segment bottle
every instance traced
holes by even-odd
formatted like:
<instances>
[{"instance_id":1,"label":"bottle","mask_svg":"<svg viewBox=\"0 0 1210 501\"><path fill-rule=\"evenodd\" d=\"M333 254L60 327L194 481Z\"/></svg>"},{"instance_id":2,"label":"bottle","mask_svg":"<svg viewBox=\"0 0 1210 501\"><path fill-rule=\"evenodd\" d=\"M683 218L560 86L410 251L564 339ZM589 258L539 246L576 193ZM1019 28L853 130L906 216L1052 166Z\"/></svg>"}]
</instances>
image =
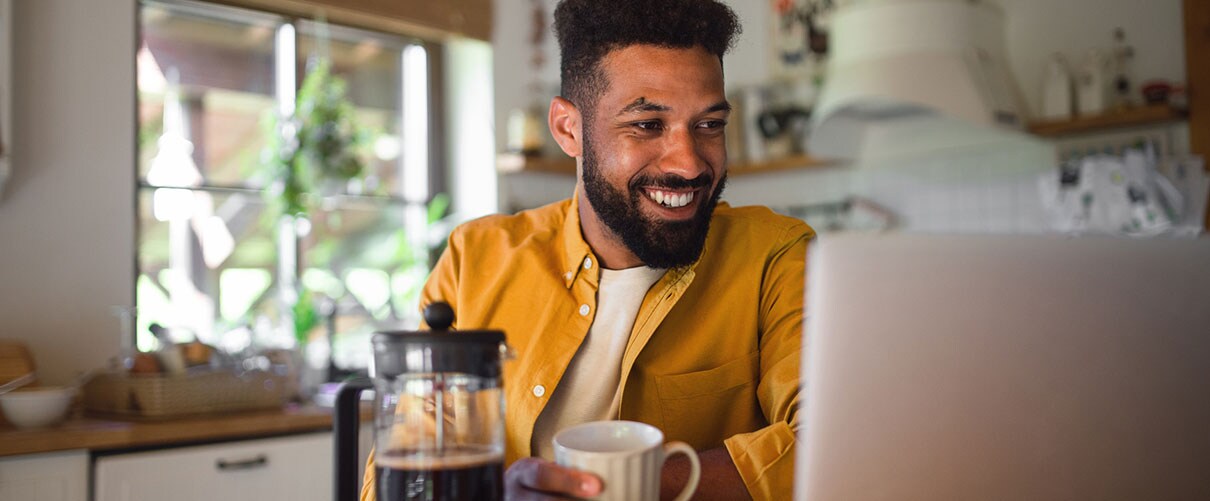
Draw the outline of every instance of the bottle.
<instances>
[{"instance_id":1,"label":"bottle","mask_svg":"<svg viewBox=\"0 0 1210 501\"><path fill-rule=\"evenodd\" d=\"M1043 85L1041 118L1048 120L1063 120L1070 119L1073 113L1073 84L1067 60L1061 53L1055 53L1051 57L1046 70Z\"/></svg>"},{"instance_id":2,"label":"bottle","mask_svg":"<svg viewBox=\"0 0 1210 501\"><path fill-rule=\"evenodd\" d=\"M1077 114L1082 116L1102 114L1106 107L1106 68L1107 61L1103 51L1096 49L1089 51L1080 68L1077 80Z\"/></svg>"},{"instance_id":3,"label":"bottle","mask_svg":"<svg viewBox=\"0 0 1210 501\"><path fill-rule=\"evenodd\" d=\"M1131 69L1134 52L1133 47L1127 44L1124 30L1119 27L1114 30L1114 41L1112 54L1113 74L1112 82L1113 94L1112 104L1115 109L1127 108L1134 105L1132 94L1133 82Z\"/></svg>"},{"instance_id":4,"label":"bottle","mask_svg":"<svg viewBox=\"0 0 1210 501\"><path fill-rule=\"evenodd\" d=\"M544 137L544 124L539 116L540 111L536 105L512 110L509 114L507 126L507 150L513 153L519 153L525 155L539 155L543 147Z\"/></svg>"}]
</instances>

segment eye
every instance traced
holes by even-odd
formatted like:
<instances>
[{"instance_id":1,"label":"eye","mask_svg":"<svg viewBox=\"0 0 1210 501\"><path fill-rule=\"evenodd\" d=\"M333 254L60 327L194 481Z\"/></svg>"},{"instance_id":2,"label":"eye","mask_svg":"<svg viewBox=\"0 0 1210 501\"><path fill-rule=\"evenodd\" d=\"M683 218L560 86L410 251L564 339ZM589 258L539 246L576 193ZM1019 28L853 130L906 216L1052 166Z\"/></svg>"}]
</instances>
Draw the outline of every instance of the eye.
<instances>
[{"instance_id":1,"label":"eye","mask_svg":"<svg viewBox=\"0 0 1210 501\"><path fill-rule=\"evenodd\" d=\"M649 121L645 121L635 122L631 125L643 131L657 131L662 130L663 127L661 122L656 120L651 120Z\"/></svg>"},{"instance_id":2,"label":"eye","mask_svg":"<svg viewBox=\"0 0 1210 501\"><path fill-rule=\"evenodd\" d=\"M698 127L704 129L723 129L727 124L727 120L707 120L699 123Z\"/></svg>"}]
</instances>

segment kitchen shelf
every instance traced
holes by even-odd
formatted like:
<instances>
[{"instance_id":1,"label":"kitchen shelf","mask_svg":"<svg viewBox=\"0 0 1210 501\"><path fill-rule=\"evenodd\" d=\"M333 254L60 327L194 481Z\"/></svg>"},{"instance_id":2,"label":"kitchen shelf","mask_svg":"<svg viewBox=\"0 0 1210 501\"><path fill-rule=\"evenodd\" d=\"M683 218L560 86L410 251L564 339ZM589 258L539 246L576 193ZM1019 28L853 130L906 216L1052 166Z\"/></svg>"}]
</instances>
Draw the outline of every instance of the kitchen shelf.
<instances>
[{"instance_id":1,"label":"kitchen shelf","mask_svg":"<svg viewBox=\"0 0 1210 501\"><path fill-rule=\"evenodd\" d=\"M1185 118L1185 112L1165 105L1149 105L1104 113L1099 115L1077 117L1069 120L1031 122L1028 127L1030 133L1044 137L1059 137L1078 134L1101 132L1107 130L1120 128L1163 124L1181 121Z\"/></svg>"},{"instance_id":2,"label":"kitchen shelf","mask_svg":"<svg viewBox=\"0 0 1210 501\"><path fill-rule=\"evenodd\" d=\"M568 157L552 157L528 156L517 154L499 154L497 158L497 168L501 173L538 172L575 175L576 165L574 158ZM819 167L833 165L832 162L812 157L808 155L795 155L765 162L731 164L728 171L731 176L755 173L769 172Z\"/></svg>"},{"instance_id":3,"label":"kitchen shelf","mask_svg":"<svg viewBox=\"0 0 1210 501\"><path fill-rule=\"evenodd\" d=\"M836 165L834 161L821 159L804 154L799 154L763 162L749 163L735 163L730 165L728 173L733 176L760 173L815 168Z\"/></svg>"},{"instance_id":4,"label":"kitchen shelf","mask_svg":"<svg viewBox=\"0 0 1210 501\"><path fill-rule=\"evenodd\" d=\"M576 170L575 158L563 156L557 157L526 155L511 153L497 154L497 168L500 173L529 172L539 172L565 174L575 174Z\"/></svg>"}]
</instances>

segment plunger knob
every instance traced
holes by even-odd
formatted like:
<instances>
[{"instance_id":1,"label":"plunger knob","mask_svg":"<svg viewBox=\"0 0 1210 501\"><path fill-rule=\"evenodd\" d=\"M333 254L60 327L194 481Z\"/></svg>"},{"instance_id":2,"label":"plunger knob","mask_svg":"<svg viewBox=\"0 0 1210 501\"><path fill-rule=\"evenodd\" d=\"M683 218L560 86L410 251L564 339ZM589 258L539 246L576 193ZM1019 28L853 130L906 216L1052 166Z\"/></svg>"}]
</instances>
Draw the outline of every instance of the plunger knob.
<instances>
[{"instance_id":1,"label":"plunger knob","mask_svg":"<svg viewBox=\"0 0 1210 501\"><path fill-rule=\"evenodd\" d=\"M455 314L453 309L448 303L439 301L432 303L425 308L423 314L425 321L429 326L431 330L438 331L448 330L455 320Z\"/></svg>"}]
</instances>

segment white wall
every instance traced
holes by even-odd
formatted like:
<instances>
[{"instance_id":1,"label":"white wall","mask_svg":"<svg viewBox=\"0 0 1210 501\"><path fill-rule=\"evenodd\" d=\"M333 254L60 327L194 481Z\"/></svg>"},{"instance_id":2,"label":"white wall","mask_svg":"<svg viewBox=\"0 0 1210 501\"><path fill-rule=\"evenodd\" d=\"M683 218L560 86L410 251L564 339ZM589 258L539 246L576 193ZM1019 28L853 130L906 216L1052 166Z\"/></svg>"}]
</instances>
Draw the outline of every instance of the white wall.
<instances>
[{"instance_id":1,"label":"white wall","mask_svg":"<svg viewBox=\"0 0 1210 501\"><path fill-rule=\"evenodd\" d=\"M0 208L0 337L25 340L35 355L40 380L52 383L66 382L76 371L104 365L119 345L119 324L109 306L133 304L134 288L135 50L135 0L21 0L14 2L14 112L13 175Z\"/></svg>"},{"instance_id":2,"label":"white wall","mask_svg":"<svg viewBox=\"0 0 1210 501\"><path fill-rule=\"evenodd\" d=\"M7 147L11 144L12 139L11 128L11 86L12 30L12 0L0 0L0 145ZM10 174L10 154L6 152L0 152L0 198L3 198L4 186Z\"/></svg>"},{"instance_id":3,"label":"white wall","mask_svg":"<svg viewBox=\"0 0 1210 501\"><path fill-rule=\"evenodd\" d=\"M494 158L495 146L492 140L492 124L486 115L492 108L492 49L488 43L469 39L454 39L446 45L446 67L447 103L450 111L446 121L446 133L450 143L447 156L451 178L449 184L453 193L453 211L463 220L494 213L498 205Z\"/></svg>"},{"instance_id":4,"label":"white wall","mask_svg":"<svg viewBox=\"0 0 1210 501\"><path fill-rule=\"evenodd\" d=\"M1008 58L1019 85L1031 109L1035 113L1039 110L1043 73L1048 58L1055 52L1062 52L1074 63L1078 63L1091 48L1111 48L1113 30L1118 27L1124 28L1128 42L1136 50L1133 64L1136 92L1140 83L1157 78L1183 82L1185 78L1182 12L1180 0L998 0L1005 13Z\"/></svg>"}]
</instances>

